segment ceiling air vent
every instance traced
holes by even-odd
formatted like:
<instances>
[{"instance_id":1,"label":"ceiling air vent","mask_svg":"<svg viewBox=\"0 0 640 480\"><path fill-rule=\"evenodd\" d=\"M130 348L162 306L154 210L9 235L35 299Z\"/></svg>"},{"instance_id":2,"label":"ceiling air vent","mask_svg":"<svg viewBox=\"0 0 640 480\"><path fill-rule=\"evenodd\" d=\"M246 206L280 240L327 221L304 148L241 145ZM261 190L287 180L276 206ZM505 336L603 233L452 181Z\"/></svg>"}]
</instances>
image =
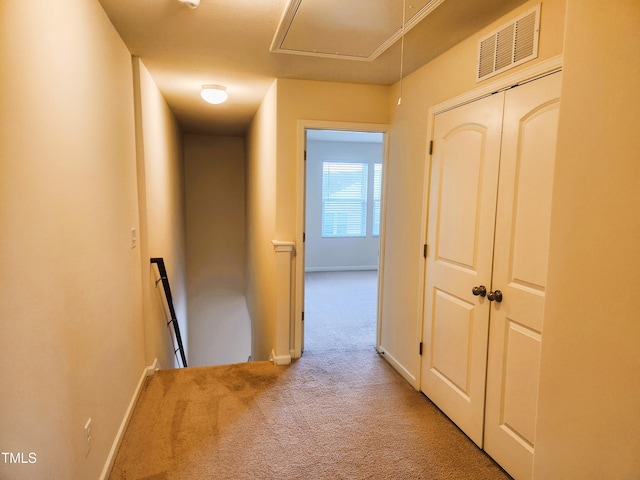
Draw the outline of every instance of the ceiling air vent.
<instances>
[{"instance_id":1,"label":"ceiling air vent","mask_svg":"<svg viewBox=\"0 0 640 480\"><path fill-rule=\"evenodd\" d=\"M480 40L477 73L477 81L483 80L537 57L540 14L540 3L538 5Z\"/></svg>"}]
</instances>

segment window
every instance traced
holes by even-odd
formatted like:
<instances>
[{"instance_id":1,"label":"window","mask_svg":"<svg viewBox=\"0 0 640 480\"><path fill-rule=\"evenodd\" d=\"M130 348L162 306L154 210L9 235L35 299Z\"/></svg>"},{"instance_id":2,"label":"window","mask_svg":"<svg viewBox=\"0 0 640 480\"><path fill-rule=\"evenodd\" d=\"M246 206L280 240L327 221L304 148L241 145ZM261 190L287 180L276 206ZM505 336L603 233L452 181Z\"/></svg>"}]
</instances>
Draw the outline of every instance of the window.
<instances>
[{"instance_id":1,"label":"window","mask_svg":"<svg viewBox=\"0 0 640 480\"><path fill-rule=\"evenodd\" d=\"M374 164L373 191L373 210L372 233L373 236L380 236L380 219L381 197L382 164Z\"/></svg>"},{"instance_id":2,"label":"window","mask_svg":"<svg viewBox=\"0 0 640 480\"><path fill-rule=\"evenodd\" d=\"M329 162L325 161L323 165L322 178L322 237L366 237L368 165L364 163Z\"/></svg>"}]
</instances>

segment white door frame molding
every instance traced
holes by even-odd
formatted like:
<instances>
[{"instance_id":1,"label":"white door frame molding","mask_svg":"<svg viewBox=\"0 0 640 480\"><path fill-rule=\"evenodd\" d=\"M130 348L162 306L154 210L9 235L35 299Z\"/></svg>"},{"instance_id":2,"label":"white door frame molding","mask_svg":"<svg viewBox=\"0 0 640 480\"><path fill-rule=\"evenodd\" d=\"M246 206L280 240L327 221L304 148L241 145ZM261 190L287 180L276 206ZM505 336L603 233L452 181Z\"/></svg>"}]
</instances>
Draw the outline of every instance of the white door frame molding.
<instances>
[{"instance_id":1,"label":"white door frame molding","mask_svg":"<svg viewBox=\"0 0 640 480\"><path fill-rule=\"evenodd\" d=\"M376 347L378 349L380 342L380 337L382 302L381 287L383 282L384 262L385 225L387 183L385 170L388 162L388 135L391 125L385 124L327 121L300 119L297 123L297 148L296 152L297 160L296 177L297 181L296 190L296 236L295 243L300 246L295 264L295 284L294 317L291 345L291 358L298 358L302 355L303 341L303 331L302 318L304 303L304 248L303 235L305 231L305 213L304 208L306 191L305 166L306 130L335 130L369 132L378 132L384 134L383 155L382 196L382 204L380 224L380 247L378 270L378 301Z\"/></svg>"}]
</instances>

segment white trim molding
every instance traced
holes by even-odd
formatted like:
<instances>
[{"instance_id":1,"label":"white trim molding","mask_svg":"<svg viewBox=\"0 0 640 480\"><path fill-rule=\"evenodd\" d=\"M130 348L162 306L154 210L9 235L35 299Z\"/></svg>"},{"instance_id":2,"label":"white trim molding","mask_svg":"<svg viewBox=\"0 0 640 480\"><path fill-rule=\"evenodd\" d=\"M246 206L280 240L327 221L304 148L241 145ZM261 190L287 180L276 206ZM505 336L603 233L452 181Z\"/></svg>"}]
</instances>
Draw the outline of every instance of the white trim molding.
<instances>
[{"instance_id":1,"label":"white trim molding","mask_svg":"<svg viewBox=\"0 0 640 480\"><path fill-rule=\"evenodd\" d=\"M370 265L368 266L346 266L314 267L306 267L305 272L329 272L352 271L375 271L379 269L378 265Z\"/></svg>"},{"instance_id":2,"label":"white trim molding","mask_svg":"<svg viewBox=\"0 0 640 480\"><path fill-rule=\"evenodd\" d=\"M288 241L272 240L272 243L274 247L274 249L276 253L285 252L295 252L295 242Z\"/></svg>"},{"instance_id":3,"label":"white trim molding","mask_svg":"<svg viewBox=\"0 0 640 480\"><path fill-rule=\"evenodd\" d=\"M293 274L293 259L295 256L295 242L276 240L272 240L272 242L276 256L276 310L274 347L271 354L270 359L276 365L285 365L291 363L291 353L293 325L294 298L292 288L294 284L292 280Z\"/></svg>"},{"instance_id":4,"label":"white trim molding","mask_svg":"<svg viewBox=\"0 0 640 480\"><path fill-rule=\"evenodd\" d=\"M409 372L398 360L381 346L377 348L378 353L391 365L396 369L407 382L411 384L414 389L419 390L419 383L416 377Z\"/></svg>"},{"instance_id":5,"label":"white trim molding","mask_svg":"<svg viewBox=\"0 0 640 480\"><path fill-rule=\"evenodd\" d=\"M292 363L292 358L290 353L286 355L276 355L274 350L272 350L269 359L274 365L288 365Z\"/></svg>"},{"instance_id":6,"label":"white trim molding","mask_svg":"<svg viewBox=\"0 0 640 480\"><path fill-rule=\"evenodd\" d=\"M296 237L298 253L295 264L294 281L294 293L292 334L293 340L292 346L293 358L301 357L304 343L303 324L305 259L304 245L305 225L306 170L305 162L306 130L328 130L370 132L384 133L383 143L384 147L382 185L382 199L380 225L380 246L378 268L378 286L377 345L380 341L382 302L382 289L384 269L386 201L387 189L387 175L385 171L388 165L390 124L385 124L298 119L297 124L297 158L296 177L297 181L296 194Z\"/></svg>"},{"instance_id":7,"label":"white trim molding","mask_svg":"<svg viewBox=\"0 0 640 480\"><path fill-rule=\"evenodd\" d=\"M155 372L161 369L158 359L156 358L151 366L146 367L146 376L152 376L156 373Z\"/></svg>"},{"instance_id":8,"label":"white trim molding","mask_svg":"<svg viewBox=\"0 0 640 480\"><path fill-rule=\"evenodd\" d=\"M117 433L115 437L100 476L100 480L106 480L109 476L113 467L117 453L132 415L134 409L144 384L147 377L152 376L156 371L160 369L159 363L156 357L152 365L145 367L127 408Z\"/></svg>"},{"instance_id":9,"label":"white trim molding","mask_svg":"<svg viewBox=\"0 0 640 480\"><path fill-rule=\"evenodd\" d=\"M533 80L539 77L553 73L562 70L563 62L563 55L561 54L516 71L508 75L490 81L467 92L435 105L429 108L428 114L430 119L436 115L470 102L477 100L483 97L519 84ZM431 131L428 132L432 135Z\"/></svg>"}]
</instances>

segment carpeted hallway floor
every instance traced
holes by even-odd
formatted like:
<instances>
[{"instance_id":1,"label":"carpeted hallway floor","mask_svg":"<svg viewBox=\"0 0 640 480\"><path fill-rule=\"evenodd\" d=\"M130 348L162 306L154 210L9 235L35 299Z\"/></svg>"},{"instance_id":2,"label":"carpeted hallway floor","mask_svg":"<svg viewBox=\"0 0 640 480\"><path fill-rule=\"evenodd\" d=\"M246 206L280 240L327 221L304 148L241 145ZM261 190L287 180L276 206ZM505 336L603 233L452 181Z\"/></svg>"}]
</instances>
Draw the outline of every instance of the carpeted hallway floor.
<instances>
[{"instance_id":1,"label":"carpeted hallway floor","mask_svg":"<svg viewBox=\"0 0 640 480\"><path fill-rule=\"evenodd\" d=\"M276 367L267 362L159 371L146 382L117 456L111 479L381 479L446 479L493 480L510 478L420 393L416 391L375 352L375 276L355 272L347 274L312 274L307 277L306 347L303 357L287 367ZM324 306L328 298L342 298L343 306ZM336 319L335 336L328 333L329 317ZM346 280L349 276L363 281L357 287ZM365 295L367 286L373 284L373 297ZM365 314L365 304L374 307ZM353 310L352 315L343 315L348 310Z\"/></svg>"}]
</instances>

